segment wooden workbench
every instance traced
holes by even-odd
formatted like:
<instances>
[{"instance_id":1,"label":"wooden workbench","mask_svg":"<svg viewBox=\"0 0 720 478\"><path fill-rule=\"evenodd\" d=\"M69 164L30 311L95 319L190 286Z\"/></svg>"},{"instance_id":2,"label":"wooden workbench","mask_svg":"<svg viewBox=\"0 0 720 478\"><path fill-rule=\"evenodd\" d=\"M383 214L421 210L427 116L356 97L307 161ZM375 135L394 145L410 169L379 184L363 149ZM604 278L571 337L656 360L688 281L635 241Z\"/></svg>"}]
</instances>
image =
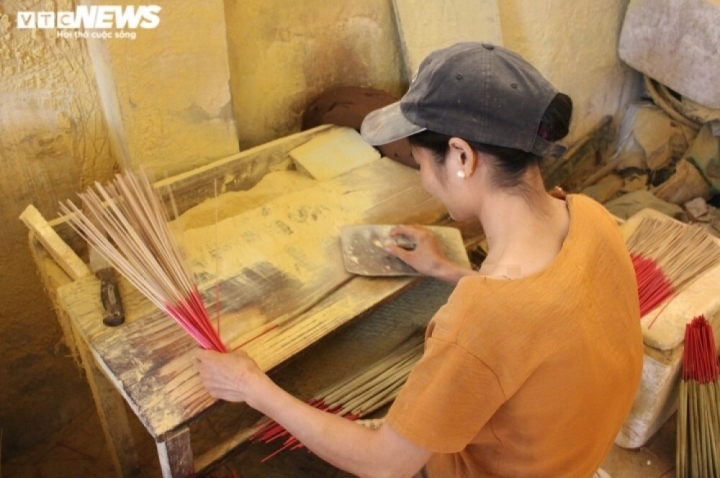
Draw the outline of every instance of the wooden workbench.
<instances>
[{"instance_id":1,"label":"wooden workbench","mask_svg":"<svg viewBox=\"0 0 720 478\"><path fill-rule=\"evenodd\" d=\"M188 251L212 317L218 289L222 340L232 349L242 347L256 359L263 370L271 370L350 321L362 316L417 282L417 278L365 278L347 274L343 269L339 243L339 227L344 224L373 223L443 224L449 222L442 205L423 190L417 172L383 157L372 163L296 192L290 191L264 205L219 222L212 230L188 232L188 243L198 244L192 234L208 236L205 245ZM248 437L249 430L243 430L200 457L193 456L190 425L217 404L204 390L191 360L196 344L182 329L139 294L130 284L121 281L121 292L126 312L126 323L116 329L103 326L98 282L92 275L73 280L64 277L31 236L31 246L50 297L54 302L69 344L76 346L87 375L119 476L139 476L139 468L125 412L124 400L156 441L163 477L185 477L201 470ZM171 194L180 214L214 195L219 179L224 191L248 189L269 171L293 168L287 152L329 129L323 126L228 158L183 175L156 183L159 192ZM55 228L81 256L84 246L62 221L54 221ZM466 238L476 238L479 231L470 225L460 225ZM306 240L308 233L318 240Z\"/></svg>"}]
</instances>

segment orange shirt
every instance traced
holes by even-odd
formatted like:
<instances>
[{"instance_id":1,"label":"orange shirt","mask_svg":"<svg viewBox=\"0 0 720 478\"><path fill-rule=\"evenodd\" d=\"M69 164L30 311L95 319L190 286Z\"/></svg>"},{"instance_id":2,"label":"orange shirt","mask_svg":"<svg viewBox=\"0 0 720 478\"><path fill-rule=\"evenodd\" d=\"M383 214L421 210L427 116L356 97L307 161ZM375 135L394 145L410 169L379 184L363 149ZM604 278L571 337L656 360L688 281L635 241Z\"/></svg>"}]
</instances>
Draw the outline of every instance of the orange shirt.
<instances>
[{"instance_id":1,"label":"orange shirt","mask_svg":"<svg viewBox=\"0 0 720 478\"><path fill-rule=\"evenodd\" d=\"M426 465L430 478L475 477L589 477L600 467L632 405L641 378L643 350L636 282L632 264L617 226L602 206L586 196L568 195L570 229L559 254L545 270L513 281L479 276L464 277L428 326L425 351L389 412L385 423L412 442L435 453Z\"/></svg>"}]
</instances>

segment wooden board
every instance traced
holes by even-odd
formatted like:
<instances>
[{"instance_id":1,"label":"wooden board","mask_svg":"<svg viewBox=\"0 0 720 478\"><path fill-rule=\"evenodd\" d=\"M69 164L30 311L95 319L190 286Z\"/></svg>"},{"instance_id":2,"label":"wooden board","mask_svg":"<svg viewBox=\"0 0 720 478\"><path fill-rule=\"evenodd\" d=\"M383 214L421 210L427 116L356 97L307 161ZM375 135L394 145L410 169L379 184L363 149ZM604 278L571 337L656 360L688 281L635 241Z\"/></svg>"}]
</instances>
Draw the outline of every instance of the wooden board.
<instances>
[{"instance_id":1,"label":"wooden board","mask_svg":"<svg viewBox=\"0 0 720 478\"><path fill-rule=\"evenodd\" d=\"M35 234L35 238L43 245L55 260L60 267L73 279L77 279L90 274L90 270L70 247L62 239L41 214L33 205L28 205L21 215L20 218L29 229Z\"/></svg>"},{"instance_id":2,"label":"wooden board","mask_svg":"<svg viewBox=\"0 0 720 478\"><path fill-rule=\"evenodd\" d=\"M345 127L338 127L318 135L309 141L292 150L289 154L293 159L298 169L303 171L314 179L323 180L332 179L353 169L369 163L380 158L380 152L364 141L358 132L351 128Z\"/></svg>"},{"instance_id":3,"label":"wooden board","mask_svg":"<svg viewBox=\"0 0 720 478\"><path fill-rule=\"evenodd\" d=\"M436 223L445 217L445 209L422 189L417 172L385 158L337 178L280 198L234 219L245 226L245 232L225 241L215 242L212 231L194 231L207 235L205 247L190 251L193 267L205 285L210 314L214 315L213 298L216 277L221 291L221 336L232 349L266 328L266 324L277 323L278 327L244 347L265 371L273 368L345 323L383 302L410 284L411 279L371 279L354 277L344 271L339 246L339 225L349 223ZM58 289L59 300L89 345L98 363L114 382L150 433L159 440L212 405L214 401L203 389L191 361L194 342L171 320L158 311L126 283L120 284L128 319L123 326L112 329L102 327L100 299L92 292L97 286L95 277L87 277ZM236 230L220 222L218 237ZM306 232L320 238L313 242L298 240ZM218 269L215 257L233 256ZM318 229L327 233L317 235Z\"/></svg>"}]
</instances>

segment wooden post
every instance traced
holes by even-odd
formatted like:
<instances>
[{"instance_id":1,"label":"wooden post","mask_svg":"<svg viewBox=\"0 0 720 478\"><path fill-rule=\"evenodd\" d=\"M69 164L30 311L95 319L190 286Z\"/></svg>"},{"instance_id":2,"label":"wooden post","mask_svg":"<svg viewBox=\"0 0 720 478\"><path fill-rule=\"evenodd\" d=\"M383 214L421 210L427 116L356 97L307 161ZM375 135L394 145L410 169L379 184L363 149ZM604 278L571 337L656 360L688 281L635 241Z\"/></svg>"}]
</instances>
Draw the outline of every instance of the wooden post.
<instances>
[{"instance_id":1,"label":"wooden post","mask_svg":"<svg viewBox=\"0 0 720 478\"><path fill-rule=\"evenodd\" d=\"M32 205L28 205L21 215L20 218L31 231L35 233L35 236L44 246L64 271L74 280L90 275L90 270L86 265L68 245L64 242L43 217L39 211Z\"/></svg>"},{"instance_id":2,"label":"wooden post","mask_svg":"<svg viewBox=\"0 0 720 478\"><path fill-rule=\"evenodd\" d=\"M164 441L157 443L157 449L163 478L186 478L191 476L195 476L195 472L190 437L190 432L187 427L183 427L171 433Z\"/></svg>"},{"instance_id":3,"label":"wooden post","mask_svg":"<svg viewBox=\"0 0 720 478\"><path fill-rule=\"evenodd\" d=\"M76 332L75 342L81 358L96 406L99 417L114 466L119 477L141 477L140 467L123 400L116 388L98 367L86 342Z\"/></svg>"}]
</instances>

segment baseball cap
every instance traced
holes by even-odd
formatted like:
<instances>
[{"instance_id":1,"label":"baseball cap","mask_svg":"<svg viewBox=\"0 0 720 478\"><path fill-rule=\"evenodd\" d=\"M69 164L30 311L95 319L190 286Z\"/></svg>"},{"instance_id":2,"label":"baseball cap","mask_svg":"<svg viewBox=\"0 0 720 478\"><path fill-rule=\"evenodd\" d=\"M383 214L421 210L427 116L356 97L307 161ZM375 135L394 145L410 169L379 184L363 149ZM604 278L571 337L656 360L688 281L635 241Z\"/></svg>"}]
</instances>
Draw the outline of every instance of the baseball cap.
<instances>
[{"instance_id":1,"label":"baseball cap","mask_svg":"<svg viewBox=\"0 0 720 478\"><path fill-rule=\"evenodd\" d=\"M548 106L558 92L536 69L517 54L502 47L488 43L464 42L433 52L423 60L405 95L397 102L372 112L365 117L361 127L361 136L371 145L381 145L428 130L480 143L517 149L544 157L559 157L565 152L566 147L546 140L537 135L540 122Z\"/></svg>"}]
</instances>

